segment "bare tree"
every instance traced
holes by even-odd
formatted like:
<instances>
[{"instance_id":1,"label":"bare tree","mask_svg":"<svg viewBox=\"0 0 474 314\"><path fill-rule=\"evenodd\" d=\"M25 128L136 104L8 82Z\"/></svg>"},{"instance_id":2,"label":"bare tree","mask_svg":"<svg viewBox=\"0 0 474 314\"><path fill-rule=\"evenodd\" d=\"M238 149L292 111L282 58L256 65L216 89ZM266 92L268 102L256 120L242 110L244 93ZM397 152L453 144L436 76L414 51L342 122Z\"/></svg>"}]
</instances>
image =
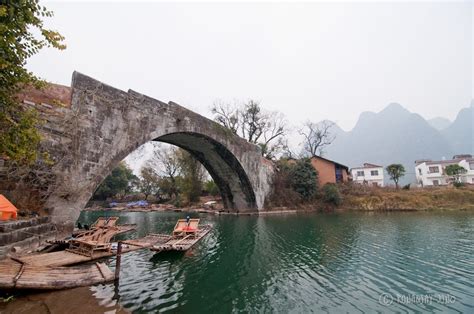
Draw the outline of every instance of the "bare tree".
<instances>
[{"instance_id":1,"label":"bare tree","mask_svg":"<svg viewBox=\"0 0 474 314\"><path fill-rule=\"evenodd\" d=\"M211 111L214 116L214 120L229 129L235 134L239 133L238 132L239 126L239 122L240 114L237 105L226 104L220 101L216 101L211 109Z\"/></svg>"},{"instance_id":2,"label":"bare tree","mask_svg":"<svg viewBox=\"0 0 474 314\"><path fill-rule=\"evenodd\" d=\"M282 140L282 155L281 157L285 159L296 159L300 157L298 153L296 153L294 149L291 146L287 138L286 138Z\"/></svg>"},{"instance_id":3,"label":"bare tree","mask_svg":"<svg viewBox=\"0 0 474 314\"><path fill-rule=\"evenodd\" d=\"M146 167L142 167L140 173L141 177L138 183L138 187L141 193L145 194L145 200L147 200L148 196L157 194L159 190L159 184L160 178L159 176L153 168L149 166L144 166Z\"/></svg>"},{"instance_id":4,"label":"bare tree","mask_svg":"<svg viewBox=\"0 0 474 314\"><path fill-rule=\"evenodd\" d=\"M148 162L148 165L155 169L161 177L165 178L169 181L169 185L168 189L172 198L173 195L177 197L178 191L178 184L176 179L180 172L180 161L177 152L178 148L170 146L165 146L158 143L153 143L154 148L153 155Z\"/></svg>"},{"instance_id":5,"label":"bare tree","mask_svg":"<svg viewBox=\"0 0 474 314\"><path fill-rule=\"evenodd\" d=\"M276 154L283 150L284 144L284 137L288 131L287 122L283 114L276 112L265 112L261 107L259 102L251 100L240 105L226 105L221 102L215 103L211 110L214 115L214 120L229 129L235 134L240 136L248 141L261 147L262 156L270 159L274 158Z\"/></svg>"},{"instance_id":6,"label":"bare tree","mask_svg":"<svg viewBox=\"0 0 474 314\"><path fill-rule=\"evenodd\" d=\"M324 148L329 145L335 140L335 136L331 134L330 130L334 123L326 120L319 123L315 123L309 121L304 124L304 127L299 130L299 132L304 138L303 146L303 150L305 155L309 155L309 157L320 156L324 153Z\"/></svg>"},{"instance_id":7,"label":"bare tree","mask_svg":"<svg viewBox=\"0 0 474 314\"><path fill-rule=\"evenodd\" d=\"M172 146L156 145L155 143L153 154L149 161L148 160L149 164L155 168L161 176L164 176L172 178L176 177L179 173L179 162L176 151L179 149Z\"/></svg>"},{"instance_id":8,"label":"bare tree","mask_svg":"<svg viewBox=\"0 0 474 314\"><path fill-rule=\"evenodd\" d=\"M258 144L260 138L263 134L266 128L267 122L267 116L263 114L262 110L259 103L251 100L245 104L242 110L240 110L241 114L241 122L240 126L241 130L241 136L246 139L251 143Z\"/></svg>"},{"instance_id":9,"label":"bare tree","mask_svg":"<svg viewBox=\"0 0 474 314\"><path fill-rule=\"evenodd\" d=\"M266 120L266 124L263 129L259 144L262 150L262 155L267 158L271 159L275 158L278 153L285 151L285 147L288 145L287 140L285 137L288 132L287 121L283 114L276 112L272 112L267 114L264 120Z\"/></svg>"}]
</instances>

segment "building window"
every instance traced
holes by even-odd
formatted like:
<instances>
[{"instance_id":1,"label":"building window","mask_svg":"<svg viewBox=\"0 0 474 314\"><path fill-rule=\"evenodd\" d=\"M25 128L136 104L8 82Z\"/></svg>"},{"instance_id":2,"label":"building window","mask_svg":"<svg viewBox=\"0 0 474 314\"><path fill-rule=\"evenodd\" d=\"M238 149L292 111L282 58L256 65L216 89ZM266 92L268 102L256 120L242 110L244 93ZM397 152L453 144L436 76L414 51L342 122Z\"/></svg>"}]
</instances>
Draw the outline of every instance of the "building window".
<instances>
[{"instance_id":1,"label":"building window","mask_svg":"<svg viewBox=\"0 0 474 314\"><path fill-rule=\"evenodd\" d=\"M339 183L344 181L343 169L339 168L337 168L335 169L336 183Z\"/></svg>"},{"instance_id":2,"label":"building window","mask_svg":"<svg viewBox=\"0 0 474 314\"><path fill-rule=\"evenodd\" d=\"M419 175L422 175L422 169L420 168L418 169Z\"/></svg>"},{"instance_id":3,"label":"building window","mask_svg":"<svg viewBox=\"0 0 474 314\"><path fill-rule=\"evenodd\" d=\"M470 170L474 170L474 162L471 162L469 165Z\"/></svg>"},{"instance_id":4,"label":"building window","mask_svg":"<svg viewBox=\"0 0 474 314\"><path fill-rule=\"evenodd\" d=\"M378 176L379 172L378 174L378 170L372 170L371 172L371 176Z\"/></svg>"},{"instance_id":5,"label":"building window","mask_svg":"<svg viewBox=\"0 0 474 314\"><path fill-rule=\"evenodd\" d=\"M438 186L439 185L439 181L437 180L433 180L433 184L434 186Z\"/></svg>"},{"instance_id":6,"label":"building window","mask_svg":"<svg viewBox=\"0 0 474 314\"><path fill-rule=\"evenodd\" d=\"M439 167L437 166L433 167L429 167L429 172L432 173L439 173Z\"/></svg>"},{"instance_id":7,"label":"building window","mask_svg":"<svg viewBox=\"0 0 474 314\"><path fill-rule=\"evenodd\" d=\"M363 178L364 174L364 171L357 171L356 177L357 175L357 177L362 176Z\"/></svg>"}]
</instances>

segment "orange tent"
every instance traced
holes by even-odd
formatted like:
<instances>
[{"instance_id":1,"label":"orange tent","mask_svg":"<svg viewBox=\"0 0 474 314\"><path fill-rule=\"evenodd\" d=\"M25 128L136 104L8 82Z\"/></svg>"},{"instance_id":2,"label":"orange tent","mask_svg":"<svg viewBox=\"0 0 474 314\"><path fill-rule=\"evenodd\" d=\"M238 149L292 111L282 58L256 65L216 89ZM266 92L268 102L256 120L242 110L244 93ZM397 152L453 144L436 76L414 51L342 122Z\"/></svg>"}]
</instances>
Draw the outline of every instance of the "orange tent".
<instances>
[{"instance_id":1,"label":"orange tent","mask_svg":"<svg viewBox=\"0 0 474 314\"><path fill-rule=\"evenodd\" d=\"M1 194L0 195L0 220L7 220L12 218L16 219L17 217L17 208L6 198Z\"/></svg>"}]
</instances>

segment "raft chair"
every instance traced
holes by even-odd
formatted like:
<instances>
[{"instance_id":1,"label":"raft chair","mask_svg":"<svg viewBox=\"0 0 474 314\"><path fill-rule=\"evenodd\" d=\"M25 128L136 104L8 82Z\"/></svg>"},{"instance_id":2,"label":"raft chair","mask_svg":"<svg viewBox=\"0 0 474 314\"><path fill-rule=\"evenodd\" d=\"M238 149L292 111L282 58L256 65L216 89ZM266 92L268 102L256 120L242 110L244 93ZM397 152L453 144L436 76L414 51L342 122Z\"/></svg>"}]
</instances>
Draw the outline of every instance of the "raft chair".
<instances>
[{"instance_id":1,"label":"raft chair","mask_svg":"<svg viewBox=\"0 0 474 314\"><path fill-rule=\"evenodd\" d=\"M106 227L98 229L91 235L86 238L74 239L69 242L70 246L68 251L88 256L93 257L94 253L98 251L103 251L110 252L112 247L111 244L111 240L117 233L116 228L108 228Z\"/></svg>"},{"instance_id":2,"label":"raft chair","mask_svg":"<svg viewBox=\"0 0 474 314\"><path fill-rule=\"evenodd\" d=\"M173 237L182 236L192 235L195 236L199 230L198 227L200 219L190 219L189 221L189 225L186 220L187 219L179 219L175 226L174 230L173 231Z\"/></svg>"},{"instance_id":3,"label":"raft chair","mask_svg":"<svg viewBox=\"0 0 474 314\"><path fill-rule=\"evenodd\" d=\"M116 225L117 220L118 222L119 217L113 217L107 218L103 217L99 217L94 225L93 229L80 234L76 236L76 238L69 241L70 246L68 250L69 251L92 257L95 251L111 251L111 239L119 233L119 229Z\"/></svg>"},{"instance_id":4,"label":"raft chair","mask_svg":"<svg viewBox=\"0 0 474 314\"><path fill-rule=\"evenodd\" d=\"M104 217L100 217L90 226L92 227L88 230L81 231L77 234L75 236L76 239L86 240L91 238L102 228L107 227L108 223L110 219L114 218L115 220L111 222L114 226L119 217L109 217L111 218Z\"/></svg>"},{"instance_id":5,"label":"raft chair","mask_svg":"<svg viewBox=\"0 0 474 314\"><path fill-rule=\"evenodd\" d=\"M91 227L93 228L110 227L114 227L116 224L119 218L120 217L99 217L96 221Z\"/></svg>"},{"instance_id":6,"label":"raft chair","mask_svg":"<svg viewBox=\"0 0 474 314\"><path fill-rule=\"evenodd\" d=\"M106 223L105 226L106 227L116 227L116 224L119 219L119 217L109 217L109 218Z\"/></svg>"},{"instance_id":7,"label":"raft chair","mask_svg":"<svg viewBox=\"0 0 474 314\"><path fill-rule=\"evenodd\" d=\"M106 217L98 217L96 221L91 225L91 228L97 228L104 227L106 225L107 221L108 218Z\"/></svg>"},{"instance_id":8,"label":"raft chair","mask_svg":"<svg viewBox=\"0 0 474 314\"><path fill-rule=\"evenodd\" d=\"M186 219L179 219L176 224L174 228L172 233L174 237L175 236L179 235L183 232L183 228L187 226L187 224Z\"/></svg>"}]
</instances>

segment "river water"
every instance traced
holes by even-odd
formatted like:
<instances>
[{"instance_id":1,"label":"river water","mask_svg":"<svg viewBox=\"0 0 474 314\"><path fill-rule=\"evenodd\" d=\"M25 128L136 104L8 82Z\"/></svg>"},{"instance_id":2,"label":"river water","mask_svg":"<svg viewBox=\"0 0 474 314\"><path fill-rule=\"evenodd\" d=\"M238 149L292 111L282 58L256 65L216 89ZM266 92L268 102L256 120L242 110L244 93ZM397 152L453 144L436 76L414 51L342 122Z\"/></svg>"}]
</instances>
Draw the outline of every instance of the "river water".
<instances>
[{"instance_id":1,"label":"river water","mask_svg":"<svg viewBox=\"0 0 474 314\"><path fill-rule=\"evenodd\" d=\"M466 212L435 213L431 212L395 212L391 213L348 213L275 215L262 217L246 216L221 216L190 214L214 226L213 231L191 250L185 253L159 253L143 250L124 255L119 287L112 284L98 286L93 288L96 295L116 299L126 309L134 312L161 311L169 310L188 313L257 312L297 313L304 312L400 312L429 311L474 313L474 214ZM125 237L142 236L148 233L170 233L177 219L186 216L181 213L152 213L82 212L79 222L91 224L99 215L120 215L120 223L134 223L138 225L138 231ZM111 269L115 260L110 259Z\"/></svg>"}]
</instances>

